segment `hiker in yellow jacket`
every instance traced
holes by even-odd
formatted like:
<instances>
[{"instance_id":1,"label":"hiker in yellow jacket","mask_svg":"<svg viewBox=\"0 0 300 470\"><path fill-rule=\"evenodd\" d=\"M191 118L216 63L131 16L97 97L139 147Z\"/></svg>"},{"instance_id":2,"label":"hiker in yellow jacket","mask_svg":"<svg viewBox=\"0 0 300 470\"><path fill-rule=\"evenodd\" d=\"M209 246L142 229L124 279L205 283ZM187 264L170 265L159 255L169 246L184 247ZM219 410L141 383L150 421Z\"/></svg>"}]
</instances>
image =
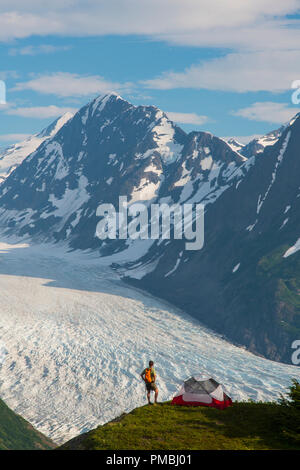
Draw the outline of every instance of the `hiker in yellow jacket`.
<instances>
[{"instance_id":1,"label":"hiker in yellow jacket","mask_svg":"<svg viewBox=\"0 0 300 470\"><path fill-rule=\"evenodd\" d=\"M157 403L158 393L158 389L156 383L155 384L156 378L156 374L154 368L154 363L153 361L149 361L149 368L144 369L142 373L141 372L141 376L144 381L146 385L147 394L148 404L152 404L150 399L150 395L151 391L155 391L155 403Z\"/></svg>"}]
</instances>

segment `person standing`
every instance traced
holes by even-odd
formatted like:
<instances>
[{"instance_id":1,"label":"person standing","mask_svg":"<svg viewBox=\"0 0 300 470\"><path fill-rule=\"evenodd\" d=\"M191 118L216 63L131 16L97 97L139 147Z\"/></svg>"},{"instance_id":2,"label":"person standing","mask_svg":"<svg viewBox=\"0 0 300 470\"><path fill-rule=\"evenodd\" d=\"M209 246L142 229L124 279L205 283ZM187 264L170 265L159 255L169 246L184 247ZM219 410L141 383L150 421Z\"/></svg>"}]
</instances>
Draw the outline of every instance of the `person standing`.
<instances>
[{"instance_id":1,"label":"person standing","mask_svg":"<svg viewBox=\"0 0 300 470\"><path fill-rule=\"evenodd\" d=\"M147 394L148 404L152 404L151 401L150 397L151 391L155 391L155 404L157 404L158 392L158 388L155 382L156 382L156 375L154 367L154 363L153 361L149 361L149 367L144 369L142 373L141 372L141 376L144 381L146 386Z\"/></svg>"}]
</instances>

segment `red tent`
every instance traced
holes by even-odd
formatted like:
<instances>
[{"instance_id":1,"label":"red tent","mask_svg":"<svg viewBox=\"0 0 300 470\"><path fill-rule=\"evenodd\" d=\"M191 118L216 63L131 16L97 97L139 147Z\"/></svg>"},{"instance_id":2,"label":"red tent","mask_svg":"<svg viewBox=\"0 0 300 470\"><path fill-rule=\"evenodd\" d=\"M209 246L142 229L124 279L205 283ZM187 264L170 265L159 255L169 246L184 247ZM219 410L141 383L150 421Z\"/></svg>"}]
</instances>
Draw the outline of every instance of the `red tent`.
<instances>
[{"instance_id":1,"label":"red tent","mask_svg":"<svg viewBox=\"0 0 300 470\"><path fill-rule=\"evenodd\" d=\"M183 383L178 393L174 397L172 401L172 405L197 406L207 406L222 409L226 408L232 404L232 399L224 392L223 386L210 377L197 376L195 377L191 377Z\"/></svg>"}]
</instances>

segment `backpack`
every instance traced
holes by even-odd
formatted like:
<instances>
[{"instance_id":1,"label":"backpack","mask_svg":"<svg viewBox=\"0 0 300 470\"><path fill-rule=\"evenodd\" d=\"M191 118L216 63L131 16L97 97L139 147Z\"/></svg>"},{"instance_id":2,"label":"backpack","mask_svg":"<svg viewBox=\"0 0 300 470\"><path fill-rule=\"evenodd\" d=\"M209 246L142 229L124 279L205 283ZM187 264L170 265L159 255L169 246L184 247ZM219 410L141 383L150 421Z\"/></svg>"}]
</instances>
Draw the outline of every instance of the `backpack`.
<instances>
[{"instance_id":1,"label":"backpack","mask_svg":"<svg viewBox=\"0 0 300 470\"><path fill-rule=\"evenodd\" d=\"M150 368L146 368L145 371L145 379L146 383L152 383L151 370Z\"/></svg>"}]
</instances>

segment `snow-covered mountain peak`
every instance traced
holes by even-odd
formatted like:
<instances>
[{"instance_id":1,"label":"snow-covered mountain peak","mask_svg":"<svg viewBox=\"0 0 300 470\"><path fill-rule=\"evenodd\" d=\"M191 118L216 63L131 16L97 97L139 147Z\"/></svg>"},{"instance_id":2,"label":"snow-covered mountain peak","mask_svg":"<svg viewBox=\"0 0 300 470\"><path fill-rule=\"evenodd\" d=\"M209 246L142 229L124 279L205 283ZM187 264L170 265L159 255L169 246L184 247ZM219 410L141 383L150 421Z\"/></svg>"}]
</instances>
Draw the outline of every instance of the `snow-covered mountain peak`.
<instances>
[{"instance_id":1,"label":"snow-covered mountain peak","mask_svg":"<svg viewBox=\"0 0 300 470\"><path fill-rule=\"evenodd\" d=\"M115 92L111 92L103 95L100 95L93 100L91 102L88 106L92 108L92 114L93 116L96 112L98 114L102 111L103 111L107 104L109 103L112 105L118 101L122 101L128 104L129 106L129 102L128 102Z\"/></svg>"},{"instance_id":2,"label":"snow-covered mountain peak","mask_svg":"<svg viewBox=\"0 0 300 470\"><path fill-rule=\"evenodd\" d=\"M139 160L148 158L152 155L158 155L166 166L174 162L178 159L183 147L186 133L173 123L163 111L156 107L151 105L144 105L136 106L114 93L99 96L79 110L77 114L81 122L78 125L78 129L82 136L83 140L83 146L88 145L88 141L92 141L97 136L99 142L103 143L106 142L105 147L111 146L111 155L116 153L113 147L120 148L119 157L123 160L124 156L127 152L127 147L135 142L136 150L133 155Z\"/></svg>"},{"instance_id":3,"label":"snow-covered mountain peak","mask_svg":"<svg viewBox=\"0 0 300 470\"><path fill-rule=\"evenodd\" d=\"M81 118L82 124L85 126L92 119L101 119L101 117L107 117L111 120L117 117L122 112L130 108L134 108L134 106L124 99L119 95L113 92L100 95L95 98L86 105L79 110L77 114L79 114Z\"/></svg>"},{"instance_id":4,"label":"snow-covered mountain peak","mask_svg":"<svg viewBox=\"0 0 300 470\"><path fill-rule=\"evenodd\" d=\"M117 204L119 195L126 195L131 203L135 201L153 201L170 196L174 200L211 203L228 187L243 176L243 159L222 140L207 132L196 132L188 134L168 118L166 114L155 106L135 106L114 93L98 97L83 107L54 135L33 152L1 187L2 209L5 213L2 218L2 224L10 231L10 219L14 221L14 232L20 231L34 237L77 240L76 245L102 246L102 242L94 237L97 223L96 210L101 200ZM85 236L81 235L81 228L85 226ZM44 230L47 225L52 230ZM125 249L124 243L119 248ZM17 222L16 212L20 218Z\"/></svg>"},{"instance_id":5,"label":"snow-covered mountain peak","mask_svg":"<svg viewBox=\"0 0 300 470\"><path fill-rule=\"evenodd\" d=\"M244 145L234 138L231 138L227 140L227 144L231 147L231 149L237 152L239 152L243 149Z\"/></svg>"}]
</instances>

